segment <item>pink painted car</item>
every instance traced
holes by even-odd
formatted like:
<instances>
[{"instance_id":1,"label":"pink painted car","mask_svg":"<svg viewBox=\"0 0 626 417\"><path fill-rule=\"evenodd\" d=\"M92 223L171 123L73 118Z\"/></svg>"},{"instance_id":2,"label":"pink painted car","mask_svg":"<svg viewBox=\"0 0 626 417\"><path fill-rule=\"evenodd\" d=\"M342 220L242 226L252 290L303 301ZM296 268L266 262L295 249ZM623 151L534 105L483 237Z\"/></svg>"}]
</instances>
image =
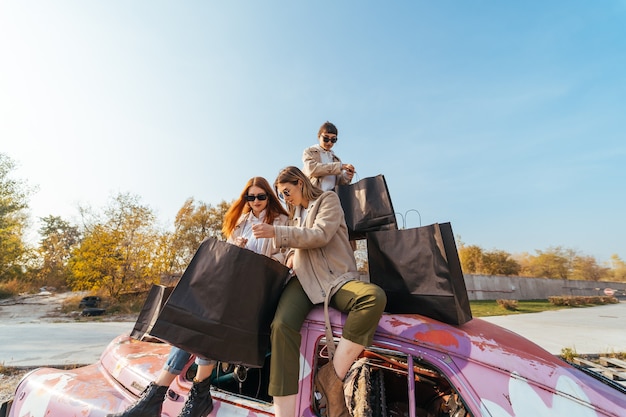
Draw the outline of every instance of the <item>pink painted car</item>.
<instances>
[{"instance_id":1,"label":"pink painted car","mask_svg":"<svg viewBox=\"0 0 626 417\"><path fill-rule=\"evenodd\" d=\"M551 416L582 417L603 416L626 417L626 394L608 383L595 378L559 359L523 337L477 318L457 327L417 315L385 314L381 319L373 346L367 350L354 368L346 393L353 415L400 417L452 416L457 417ZM169 352L169 346L162 343L140 342L121 335L111 342L96 364L72 370L38 369L26 375L17 388L13 400L5 405L0 417L98 417L125 409L158 374ZM268 354L265 366L259 370L220 365L212 387L215 407L211 414L218 417L239 416L273 416L273 406L267 391L269 362L272 357ZM310 314L302 329L301 364L298 409L298 416L325 416L324 400L315 388L313 374L326 360L323 310L317 307ZM190 388L195 366L191 364L171 386L163 410L163 416L178 416ZM336 311L330 311L336 338L340 333L338 324L346 318Z\"/></svg>"}]
</instances>

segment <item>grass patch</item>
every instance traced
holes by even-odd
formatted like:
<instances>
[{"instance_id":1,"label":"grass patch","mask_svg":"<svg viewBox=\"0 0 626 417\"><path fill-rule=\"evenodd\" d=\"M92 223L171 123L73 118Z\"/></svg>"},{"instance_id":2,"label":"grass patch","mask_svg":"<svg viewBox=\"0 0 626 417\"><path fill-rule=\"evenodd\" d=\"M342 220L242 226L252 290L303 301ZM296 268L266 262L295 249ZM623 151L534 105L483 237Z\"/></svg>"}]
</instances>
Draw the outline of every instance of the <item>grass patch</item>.
<instances>
[{"instance_id":1,"label":"grass patch","mask_svg":"<svg viewBox=\"0 0 626 417\"><path fill-rule=\"evenodd\" d=\"M533 313L545 311L567 309L565 308L572 308L568 306L558 306L551 303L547 300L521 300L517 301L516 309L507 309L499 305L496 300L469 301L473 317L481 317L505 315Z\"/></svg>"}]
</instances>

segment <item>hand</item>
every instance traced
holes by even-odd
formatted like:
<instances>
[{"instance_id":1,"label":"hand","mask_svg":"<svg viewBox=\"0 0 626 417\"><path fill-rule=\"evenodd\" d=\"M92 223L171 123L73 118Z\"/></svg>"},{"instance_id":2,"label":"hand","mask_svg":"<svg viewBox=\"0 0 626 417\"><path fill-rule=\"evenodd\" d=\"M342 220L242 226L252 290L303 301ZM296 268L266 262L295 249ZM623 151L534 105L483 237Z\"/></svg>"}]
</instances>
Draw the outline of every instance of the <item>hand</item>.
<instances>
[{"instance_id":1,"label":"hand","mask_svg":"<svg viewBox=\"0 0 626 417\"><path fill-rule=\"evenodd\" d=\"M349 164L344 164L343 166L346 174L346 178L350 181L352 181L355 171L355 169L353 165Z\"/></svg>"},{"instance_id":2,"label":"hand","mask_svg":"<svg viewBox=\"0 0 626 417\"><path fill-rule=\"evenodd\" d=\"M354 174L355 170L354 166L351 164L342 164L342 169L349 173L350 173Z\"/></svg>"},{"instance_id":3,"label":"hand","mask_svg":"<svg viewBox=\"0 0 626 417\"><path fill-rule=\"evenodd\" d=\"M239 236L235 238L234 243L236 245L240 247L245 248L245 247L247 243L248 239Z\"/></svg>"},{"instance_id":4,"label":"hand","mask_svg":"<svg viewBox=\"0 0 626 417\"><path fill-rule=\"evenodd\" d=\"M275 235L274 226L266 223L259 223L261 224L256 224L252 226L252 230L253 234L256 238L273 238Z\"/></svg>"}]
</instances>

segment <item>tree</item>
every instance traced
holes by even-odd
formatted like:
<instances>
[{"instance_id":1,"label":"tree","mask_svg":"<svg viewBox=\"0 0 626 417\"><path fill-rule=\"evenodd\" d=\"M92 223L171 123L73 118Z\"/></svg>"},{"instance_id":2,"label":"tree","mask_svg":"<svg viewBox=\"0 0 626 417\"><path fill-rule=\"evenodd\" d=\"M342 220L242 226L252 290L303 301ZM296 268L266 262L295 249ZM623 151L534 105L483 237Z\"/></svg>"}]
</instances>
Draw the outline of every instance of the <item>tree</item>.
<instances>
[{"instance_id":1,"label":"tree","mask_svg":"<svg viewBox=\"0 0 626 417\"><path fill-rule=\"evenodd\" d=\"M488 275L518 275L521 269L520 265L513 259L512 259L510 254L501 250L495 250L488 252L484 252L481 260L482 272Z\"/></svg>"},{"instance_id":2,"label":"tree","mask_svg":"<svg viewBox=\"0 0 626 417\"><path fill-rule=\"evenodd\" d=\"M465 273L476 274L481 273L482 269L482 264L483 252L482 248L476 245L471 245L467 246L461 243L458 251L462 269Z\"/></svg>"},{"instance_id":3,"label":"tree","mask_svg":"<svg viewBox=\"0 0 626 417\"><path fill-rule=\"evenodd\" d=\"M3 282L23 277L25 260L28 250L24 240L24 232L28 224L28 217L27 213L28 205L27 201L31 191L26 186L23 182L11 178L10 174L15 168L14 161L0 152L0 282Z\"/></svg>"},{"instance_id":4,"label":"tree","mask_svg":"<svg viewBox=\"0 0 626 417\"><path fill-rule=\"evenodd\" d=\"M169 246L169 273L181 273L188 264L203 240L208 237L212 237L221 240L226 240L222 232L223 218L231 203L222 200L216 207L200 202L197 206L192 198L186 201L178 212L175 219L175 230L166 241ZM165 247L163 252L166 252Z\"/></svg>"},{"instance_id":5,"label":"tree","mask_svg":"<svg viewBox=\"0 0 626 417\"><path fill-rule=\"evenodd\" d=\"M626 264L617 254L613 254L611 257L610 263L612 271L612 279L618 281L626 281Z\"/></svg>"},{"instance_id":6,"label":"tree","mask_svg":"<svg viewBox=\"0 0 626 417\"><path fill-rule=\"evenodd\" d=\"M72 248L79 243L80 234L77 226L72 225L68 222L57 216L50 216L40 219L43 224L39 231L42 237L38 250L41 265L35 275L39 285L63 286L67 284L71 273L68 267L68 261L70 257Z\"/></svg>"},{"instance_id":7,"label":"tree","mask_svg":"<svg viewBox=\"0 0 626 417\"><path fill-rule=\"evenodd\" d=\"M72 274L72 288L96 290L103 288L113 297L117 297L124 291L147 289L152 283L158 283L162 271L159 269L161 264L156 257L161 237L155 227L155 216L151 209L140 204L138 197L125 193L119 193L104 211L104 220L94 223L86 222L84 239L79 246L74 249L70 263Z\"/></svg>"},{"instance_id":8,"label":"tree","mask_svg":"<svg viewBox=\"0 0 626 417\"><path fill-rule=\"evenodd\" d=\"M609 269L598 265L596 259L591 256L576 256L573 261L570 279L579 280L583 280L600 281L601 279L610 277Z\"/></svg>"},{"instance_id":9,"label":"tree","mask_svg":"<svg viewBox=\"0 0 626 417\"><path fill-rule=\"evenodd\" d=\"M492 275L513 275L518 274L521 268L519 264L513 259L509 253L499 250L485 251L480 247L476 245L465 246L462 242L458 251L462 269L466 273Z\"/></svg>"},{"instance_id":10,"label":"tree","mask_svg":"<svg viewBox=\"0 0 626 417\"><path fill-rule=\"evenodd\" d=\"M525 275L535 277L556 278L567 279L570 273L571 265L571 250L564 250L561 246L548 248L546 251L536 250L537 254L536 256L530 256L528 259L528 264L524 266Z\"/></svg>"}]
</instances>

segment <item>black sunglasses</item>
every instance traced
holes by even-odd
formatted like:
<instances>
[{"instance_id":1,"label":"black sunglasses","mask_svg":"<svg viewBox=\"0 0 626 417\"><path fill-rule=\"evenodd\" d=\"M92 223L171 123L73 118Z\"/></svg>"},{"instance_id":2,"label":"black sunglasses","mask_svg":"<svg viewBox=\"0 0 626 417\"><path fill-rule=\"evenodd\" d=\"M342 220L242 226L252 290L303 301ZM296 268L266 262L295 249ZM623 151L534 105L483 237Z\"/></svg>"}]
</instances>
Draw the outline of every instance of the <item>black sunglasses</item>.
<instances>
[{"instance_id":1,"label":"black sunglasses","mask_svg":"<svg viewBox=\"0 0 626 417\"><path fill-rule=\"evenodd\" d=\"M331 138L326 136L323 136L322 134L323 141L326 143L330 142L334 144L335 143L337 142L338 138L336 137Z\"/></svg>"},{"instance_id":2,"label":"black sunglasses","mask_svg":"<svg viewBox=\"0 0 626 417\"><path fill-rule=\"evenodd\" d=\"M290 197L290 192L288 189L284 189L282 192L278 192L279 199L280 199L283 201L285 201L285 197ZM299 184L298 183L297 180L296 182L290 182L295 185Z\"/></svg>"},{"instance_id":3,"label":"black sunglasses","mask_svg":"<svg viewBox=\"0 0 626 417\"><path fill-rule=\"evenodd\" d=\"M252 202L256 199L258 199L260 201L264 201L268 198L267 194L260 194L256 195L247 195L245 196L245 200L248 202Z\"/></svg>"}]
</instances>

